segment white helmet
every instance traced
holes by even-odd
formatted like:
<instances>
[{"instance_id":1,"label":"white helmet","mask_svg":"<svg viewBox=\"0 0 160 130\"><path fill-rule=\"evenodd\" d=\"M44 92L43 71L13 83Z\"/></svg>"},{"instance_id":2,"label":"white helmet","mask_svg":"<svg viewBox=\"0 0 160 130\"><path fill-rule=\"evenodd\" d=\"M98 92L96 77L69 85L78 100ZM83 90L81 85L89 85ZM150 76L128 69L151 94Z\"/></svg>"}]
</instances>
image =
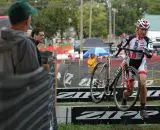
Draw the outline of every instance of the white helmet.
<instances>
[{"instance_id":1,"label":"white helmet","mask_svg":"<svg viewBox=\"0 0 160 130\"><path fill-rule=\"evenodd\" d=\"M150 23L145 19L139 19L136 24L136 26L142 29L147 29L147 31L150 27Z\"/></svg>"}]
</instances>

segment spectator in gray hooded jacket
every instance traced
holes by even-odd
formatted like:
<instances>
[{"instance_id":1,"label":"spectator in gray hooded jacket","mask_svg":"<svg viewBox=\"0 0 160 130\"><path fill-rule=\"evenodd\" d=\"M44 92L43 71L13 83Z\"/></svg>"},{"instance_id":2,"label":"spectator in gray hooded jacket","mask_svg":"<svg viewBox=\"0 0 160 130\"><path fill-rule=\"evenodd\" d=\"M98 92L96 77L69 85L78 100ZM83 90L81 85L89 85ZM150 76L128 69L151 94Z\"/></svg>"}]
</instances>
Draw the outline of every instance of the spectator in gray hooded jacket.
<instances>
[{"instance_id":1,"label":"spectator in gray hooded jacket","mask_svg":"<svg viewBox=\"0 0 160 130\"><path fill-rule=\"evenodd\" d=\"M36 49L34 43L28 38L26 33L31 22L31 17L34 12L35 14L35 10L29 3L22 1L17 1L11 5L8 11L9 19L11 24L11 28L9 28L1 30L0 43L0 72L1 72L9 74L22 74L31 72L39 68L39 63L38 61Z\"/></svg>"}]
</instances>

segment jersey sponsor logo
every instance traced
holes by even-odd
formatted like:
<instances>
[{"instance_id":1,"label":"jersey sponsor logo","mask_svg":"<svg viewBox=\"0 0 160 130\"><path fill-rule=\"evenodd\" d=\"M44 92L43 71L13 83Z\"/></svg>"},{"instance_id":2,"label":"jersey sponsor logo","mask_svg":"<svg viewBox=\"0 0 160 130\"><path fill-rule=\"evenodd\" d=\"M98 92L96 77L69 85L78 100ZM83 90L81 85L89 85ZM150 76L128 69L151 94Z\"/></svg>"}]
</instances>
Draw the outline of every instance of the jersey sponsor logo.
<instances>
[{"instance_id":1,"label":"jersey sponsor logo","mask_svg":"<svg viewBox=\"0 0 160 130\"><path fill-rule=\"evenodd\" d=\"M136 49L138 48L139 40L136 40L133 48Z\"/></svg>"}]
</instances>

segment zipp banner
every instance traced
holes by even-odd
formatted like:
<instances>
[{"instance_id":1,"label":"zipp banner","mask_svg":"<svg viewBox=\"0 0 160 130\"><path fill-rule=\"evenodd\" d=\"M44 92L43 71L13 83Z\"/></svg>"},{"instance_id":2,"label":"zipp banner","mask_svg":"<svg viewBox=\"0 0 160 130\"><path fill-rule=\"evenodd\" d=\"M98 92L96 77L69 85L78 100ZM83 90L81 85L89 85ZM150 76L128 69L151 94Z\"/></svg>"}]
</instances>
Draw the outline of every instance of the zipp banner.
<instances>
[{"instance_id":1,"label":"zipp banner","mask_svg":"<svg viewBox=\"0 0 160 130\"><path fill-rule=\"evenodd\" d=\"M78 101L83 102L87 102L92 101L91 97L90 96L90 89L88 88L67 88L63 89L59 88L57 90L57 101L60 102L76 102ZM160 87L158 86L154 86L152 87L148 87L147 96L148 99L146 100L160 100ZM111 94L105 95L104 96L102 100L104 100L104 97L108 100L113 100L113 93L110 95ZM118 92L117 90L117 96L121 96L123 91L122 90L120 87ZM101 93L95 93L95 94L97 97L101 95ZM131 97L134 97L135 95L135 93L132 93Z\"/></svg>"},{"instance_id":2,"label":"zipp banner","mask_svg":"<svg viewBox=\"0 0 160 130\"><path fill-rule=\"evenodd\" d=\"M110 106L106 107L76 107L72 108L72 123L78 124L76 123L89 124L98 124L102 123L109 124L135 124L152 123L160 123L160 106L147 106L147 110L149 117L148 119L142 119L140 115L140 107L138 106L133 107L131 110L127 111L121 111L117 110L117 108L113 106Z\"/></svg>"}]
</instances>

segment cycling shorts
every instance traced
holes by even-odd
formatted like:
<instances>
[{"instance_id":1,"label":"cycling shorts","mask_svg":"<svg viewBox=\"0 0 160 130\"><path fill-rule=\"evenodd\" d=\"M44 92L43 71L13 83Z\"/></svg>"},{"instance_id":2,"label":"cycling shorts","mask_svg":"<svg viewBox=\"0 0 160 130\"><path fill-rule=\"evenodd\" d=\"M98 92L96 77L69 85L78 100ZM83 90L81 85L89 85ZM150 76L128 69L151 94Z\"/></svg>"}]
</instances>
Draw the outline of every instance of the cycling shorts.
<instances>
[{"instance_id":1,"label":"cycling shorts","mask_svg":"<svg viewBox=\"0 0 160 130\"><path fill-rule=\"evenodd\" d=\"M144 58L142 59L130 59L129 62L129 66L133 66L136 70L137 69L139 74L147 74L147 70L146 59Z\"/></svg>"}]
</instances>

